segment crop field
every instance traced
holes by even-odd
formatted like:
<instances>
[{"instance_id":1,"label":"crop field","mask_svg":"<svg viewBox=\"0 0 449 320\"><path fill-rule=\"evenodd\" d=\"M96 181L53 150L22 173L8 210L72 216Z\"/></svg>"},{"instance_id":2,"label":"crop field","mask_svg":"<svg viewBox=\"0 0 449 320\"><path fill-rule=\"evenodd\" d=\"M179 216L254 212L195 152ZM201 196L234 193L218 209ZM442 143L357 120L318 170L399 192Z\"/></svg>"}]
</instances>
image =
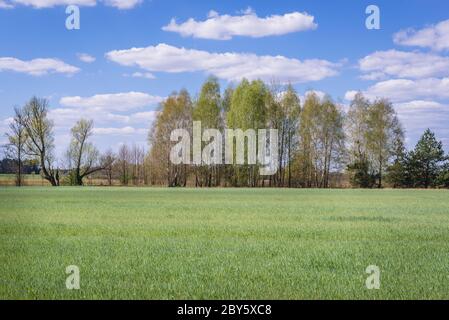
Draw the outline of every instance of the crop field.
<instances>
[{"instance_id":1,"label":"crop field","mask_svg":"<svg viewBox=\"0 0 449 320\"><path fill-rule=\"evenodd\" d=\"M429 299L449 299L449 192L441 190L373 190L195 189L71 187L52 188L48 187L1 187L0 195L0 299ZM80 271L80 290L66 289L66 268L70 265L78 266ZM380 268L380 289L369 290L366 286L366 268L372 264Z\"/></svg>"}]
</instances>

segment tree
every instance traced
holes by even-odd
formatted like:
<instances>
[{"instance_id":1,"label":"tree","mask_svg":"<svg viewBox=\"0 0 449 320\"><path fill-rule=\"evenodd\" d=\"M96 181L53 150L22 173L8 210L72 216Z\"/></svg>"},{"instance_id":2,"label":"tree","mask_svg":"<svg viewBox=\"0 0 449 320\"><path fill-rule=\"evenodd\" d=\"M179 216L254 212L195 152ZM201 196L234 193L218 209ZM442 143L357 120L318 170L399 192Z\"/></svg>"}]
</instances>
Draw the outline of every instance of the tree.
<instances>
[{"instance_id":1,"label":"tree","mask_svg":"<svg viewBox=\"0 0 449 320\"><path fill-rule=\"evenodd\" d=\"M340 109L333 103L329 97L325 97L321 101L315 93L310 93L306 99L301 113L300 120L299 141L300 139L299 157L303 172L304 186L309 187L313 186L323 188L329 187L330 173L332 169L338 169L344 152L344 141L345 137L343 129L343 115Z\"/></svg>"},{"instance_id":2,"label":"tree","mask_svg":"<svg viewBox=\"0 0 449 320\"><path fill-rule=\"evenodd\" d=\"M404 132L397 129L394 133L395 137L393 141L393 160L392 164L388 166L387 171L387 182L391 184L395 188L406 187L410 186L410 182L409 163L408 155L406 149L404 145Z\"/></svg>"},{"instance_id":3,"label":"tree","mask_svg":"<svg viewBox=\"0 0 449 320\"><path fill-rule=\"evenodd\" d=\"M281 107L284 115L283 128L286 137L285 140L285 148L286 158L283 167L288 166L288 173L287 177L288 181L288 187L292 187L292 169L291 162L292 164L292 159L298 145L297 133L299 126L299 118L301 110L300 100L295 90L290 83L282 97L281 103Z\"/></svg>"},{"instance_id":4,"label":"tree","mask_svg":"<svg viewBox=\"0 0 449 320\"><path fill-rule=\"evenodd\" d=\"M112 150L113 149L108 149L101 157L101 161L104 173L105 173L108 183L109 187L113 185L114 171L114 164L116 160L116 156Z\"/></svg>"},{"instance_id":5,"label":"tree","mask_svg":"<svg viewBox=\"0 0 449 320\"><path fill-rule=\"evenodd\" d=\"M413 185L416 187L422 187L427 188L431 186L435 186L437 182L437 179L441 172L443 163L447 158L445 157L442 142L437 140L434 133L429 129L427 129L418 142L414 150L410 152L410 161L411 173L413 181Z\"/></svg>"},{"instance_id":6,"label":"tree","mask_svg":"<svg viewBox=\"0 0 449 320\"><path fill-rule=\"evenodd\" d=\"M153 175L157 175L158 178L166 181L169 187L173 187L186 186L188 172L187 164L172 164L170 160L170 152L173 144L170 140L171 132L176 129L186 129L192 137L192 102L189 94L186 90L182 90L178 93L172 93L165 101L161 103L160 109L154 123L149 135L150 155L150 161Z\"/></svg>"},{"instance_id":7,"label":"tree","mask_svg":"<svg viewBox=\"0 0 449 320\"><path fill-rule=\"evenodd\" d=\"M251 129L255 131L257 140L258 129L263 129L266 127L267 105L270 95L270 93L263 81L257 80L250 82L244 78L233 93L230 108L227 114L227 127L231 129L240 129L244 131ZM233 165L233 179L232 184L235 185L256 187L259 178L258 171L258 165ZM247 146L245 146L245 163L247 163Z\"/></svg>"},{"instance_id":8,"label":"tree","mask_svg":"<svg viewBox=\"0 0 449 320\"><path fill-rule=\"evenodd\" d=\"M356 187L360 187L365 188L372 187L372 180L371 165L368 159L367 140L368 122L367 124L368 113L370 106L370 102L359 91L351 102L349 108L346 118L346 125L349 149L349 163L347 167L351 184Z\"/></svg>"},{"instance_id":9,"label":"tree","mask_svg":"<svg viewBox=\"0 0 449 320\"><path fill-rule=\"evenodd\" d=\"M349 172L349 178L350 182L353 187L364 188L371 188L375 185L376 179L376 175L372 173L370 169L370 165L367 159L363 159L361 160L357 160L349 164L347 168Z\"/></svg>"},{"instance_id":10,"label":"tree","mask_svg":"<svg viewBox=\"0 0 449 320\"><path fill-rule=\"evenodd\" d=\"M274 184L279 187L286 185L285 179L287 179L287 185L291 187L292 180L291 163L298 144L297 134L299 122L299 116L301 111L300 100L294 88L290 84L285 88L272 81L270 88L270 95L267 96L267 124L269 128L278 129L279 135L278 140L279 160L277 173L270 177L270 185Z\"/></svg>"},{"instance_id":11,"label":"tree","mask_svg":"<svg viewBox=\"0 0 449 320\"><path fill-rule=\"evenodd\" d=\"M374 102L368 110L367 121L368 128L366 135L367 148L370 154L374 167L377 171L378 184L378 188L382 188L382 180L384 175L384 171L394 153L394 140L403 135L397 133L402 131L400 124L395 111L391 103L385 99L381 99Z\"/></svg>"},{"instance_id":12,"label":"tree","mask_svg":"<svg viewBox=\"0 0 449 320\"><path fill-rule=\"evenodd\" d=\"M6 146L6 157L14 159L16 170L16 181L15 179L16 186L23 186L23 179L22 177L23 169L22 169L25 156L25 146L28 140L26 130L23 124L23 116L21 108L15 108L15 115L12 121L9 126L11 132L5 133L8 140L8 144Z\"/></svg>"},{"instance_id":13,"label":"tree","mask_svg":"<svg viewBox=\"0 0 449 320\"><path fill-rule=\"evenodd\" d=\"M93 120L80 119L71 130L72 137L70 145L66 155L69 162L69 167L72 168L69 176L71 185L81 186L85 177L96 172L104 169L105 164L101 164L99 161L100 157L99 152L97 149L89 140L93 133Z\"/></svg>"},{"instance_id":14,"label":"tree","mask_svg":"<svg viewBox=\"0 0 449 320\"><path fill-rule=\"evenodd\" d=\"M397 150L395 145L403 138L402 128L392 105L388 100L382 99L377 100L372 103L368 100L359 92L351 103L347 116L346 124L348 130L349 152L350 160L347 168L355 185L360 187L367 186L371 186L371 180L374 174L377 181L377 187L382 188L383 178L388 167ZM363 178L369 179L366 181L359 181Z\"/></svg>"},{"instance_id":15,"label":"tree","mask_svg":"<svg viewBox=\"0 0 449 320\"><path fill-rule=\"evenodd\" d=\"M363 95L362 93L357 93L351 102L349 108L346 118L346 128L348 133L347 138L348 136L349 150L350 162L362 162L367 159L367 137L366 133L368 130L368 125L367 120L370 103Z\"/></svg>"},{"instance_id":16,"label":"tree","mask_svg":"<svg viewBox=\"0 0 449 320\"><path fill-rule=\"evenodd\" d=\"M449 188L449 162L446 162L442 167L441 171L438 178L437 182L439 187ZM449 156L447 156L446 159L449 160Z\"/></svg>"},{"instance_id":17,"label":"tree","mask_svg":"<svg viewBox=\"0 0 449 320\"><path fill-rule=\"evenodd\" d=\"M130 172L129 174L130 168L129 170L131 160L130 151L127 145L126 144L122 144L119 149L117 156L116 167L117 165L117 170L119 173L119 178L122 185L128 185L130 178Z\"/></svg>"},{"instance_id":18,"label":"tree","mask_svg":"<svg viewBox=\"0 0 449 320\"><path fill-rule=\"evenodd\" d=\"M145 158L145 150L141 147L135 144L134 143L132 147L130 150L130 164L129 162L130 168L132 181L134 185L138 185L145 180L144 164Z\"/></svg>"},{"instance_id":19,"label":"tree","mask_svg":"<svg viewBox=\"0 0 449 320\"><path fill-rule=\"evenodd\" d=\"M197 100L194 104L192 117L194 121L200 121L202 130L203 131L207 129L221 129L223 126L221 116L221 103L220 86L217 79L211 76L203 85L199 96ZM210 187L213 185L218 186L220 182L218 167L217 165L206 166L202 165L195 168L195 185L200 187L204 185ZM202 149L207 143L203 142Z\"/></svg>"},{"instance_id":20,"label":"tree","mask_svg":"<svg viewBox=\"0 0 449 320\"><path fill-rule=\"evenodd\" d=\"M26 134L28 138L25 144L25 151L28 156L38 158L41 169L41 174L43 178L50 182L52 186L59 186L59 169L55 167L54 147L53 126L53 122L48 119L48 100L34 97L21 109L22 119L22 125L25 129Z\"/></svg>"}]
</instances>

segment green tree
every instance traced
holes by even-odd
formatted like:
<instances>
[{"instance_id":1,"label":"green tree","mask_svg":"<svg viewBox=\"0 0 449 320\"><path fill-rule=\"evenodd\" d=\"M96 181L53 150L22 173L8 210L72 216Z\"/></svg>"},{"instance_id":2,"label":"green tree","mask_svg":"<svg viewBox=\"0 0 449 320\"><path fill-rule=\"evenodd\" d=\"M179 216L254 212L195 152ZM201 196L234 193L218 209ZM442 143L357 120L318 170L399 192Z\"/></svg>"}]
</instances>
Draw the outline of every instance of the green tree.
<instances>
[{"instance_id":1,"label":"green tree","mask_svg":"<svg viewBox=\"0 0 449 320\"><path fill-rule=\"evenodd\" d=\"M169 187L187 186L187 164L182 164L176 165L171 163L170 158L170 152L172 145L170 140L171 132L176 129L187 129L192 137L192 102L189 94L186 90L182 90L178 93L173 93L160 105L160 109L149 134L150 156L150 162L152 174L152 180L165 180Z\"/></svg>"},{"instance_id":2,"label":"green tree","mask_svg":"<svg viewBox=\"0 0 449 320\"><path fill-rule=\"evenodd\" d=\"M394 144L399 135L396 133L402 131L400 124L395 111L391 103L383 98L373 103L368 110L367 123L368 129L366 133L367 148L369 152L370 158L376 171L378 184L378 188L382 187L384 172L394 154Z\"/></svg>"},{"instance_id":3,"label":"green tree","mask_svg":"<svg viewBox=\"0 0 449 320\"><path fill-rule=\"evenodd\" d=\"M193 121L201 121L201 126L203 131L207 129L221 129L223 126L221 116L221 103L220 86L217 79L211 76L203 85L199 96L193 107ZM199 165L195 170L195 186L201 186L205 185L209 187L213 184L217 187L220 183L219 167L216 165L209 166ZM204 141L202 147L206 144Z\"/></svg>"},{"instance_id":4,"label":"green tree","mask_svg":"<svg viewBox=\"0 0 449 320\"><path fill-rule=\"evenodd\" d=\"M299 155L300 167L302 167L302 177L305 187L316 187L327 188L329 184L331 170L338 170L341 163L345 148L344 143L345 138L343 126L344 124L344 117L342 112L334 102L328 97L321 100L315 93L311 93L306 98L300 117L299 142Z\"/></svg>"},{"instance_id":5,"label":"green tree","mask_svg":"<svg viewBox=\"0 0 449 320\"><path fill-rule=\"evenodd\" d=\"M446 162L443 166L438 178L438 186L446 188L449 188L449 162ZM449 160L449 156L448 157L447 155L446 160Z\"/></svg>"},{"instance_id":6,"label":"green tree","mask_svg":"<svg viewBox=\"0 0 449 320\"><path fill-rule=\"evenodd\" d=\"M393 162L388 166L387 170L387 174L386 178L388 183L389 183L395 188L407 187L411 186L411 181L409 163L410 163L406 149L404 145L404 134L402 130L395 130L395 137L393 143Z\"/></svg>"},{"instance_id":7,"label":"green tree","mask_svg":"<svg viewBox=\"0 0 449 320\"><path fill-rule=\"evenodd\" d=\"M368 124L367 120L370 103L359 91L351 102L349 108L346 118L346 125L349 148L349 162L347 169L350 177L350 181L353 186L365 188L372 187L372 180L371 165L368 159L367 143L367 138Z\"/></svg>"},{"instance_id":8,"label":"green tree","mask_svg":"<svg viewBox=\"0 0 449 320\"><path fill-rule=\"evenodd\" d=\"M442 142L437 140L434 133L429 129L427 129L422 136L415 147L415 148L410 154L410 160L411 172L414 186L427 188L436 185L438 176L439 176L442 170L443 163L446 159L443 148Z\"/></svg>"},{"instance_id":9,"label":"green tree","mask_svg":"<svg viewBox=\"0 0 449 320\"><path fill-rule=\"evenodd\" d=\"M300 100L295 90L290 83L283 95L280 103L282 120L281 131L281 147L280 158L281 164L279 167L279 173L281 176L282 185L284 185L285 167L287 167L287 175L288 187L292 187L292 167L291 165L293 157L297 150L298 144L297 134L299 127L299 120L301 109Z\"/></svg>"},{"instance_id":10,"label":"green tree","mask_svg":"<svg viewBox=\"0 0 449 320\"><path fill-rule=\"evenodd\" d=\"M233 92L230 109L227 115L227 127L232 129L237 128L244 130L251 129L255 130L256 134L258 129L262 129L266 127L267 104L270 94L266 86L262 81L258 80L250 82L244 78ZM233 166L233 180L231 183L234 185L256 186L258 179L258 169L257 165ZM245 147L245 157L247 153ZM248 160L245 158L245 162Z\"/></svg>"},{"instance_id":11,"label":"green tree","mask_svg":"<svg viewBox=\"0 0 449 320\"><path fill-rule=\"evenodd\" d=\"M375 185L376 175L371 172L370 165L367 159L361 159L363 160L356 161L348 165L349 176L350 182L353 187L362 188L371 188Z\"/></svg>"}]
</instances>

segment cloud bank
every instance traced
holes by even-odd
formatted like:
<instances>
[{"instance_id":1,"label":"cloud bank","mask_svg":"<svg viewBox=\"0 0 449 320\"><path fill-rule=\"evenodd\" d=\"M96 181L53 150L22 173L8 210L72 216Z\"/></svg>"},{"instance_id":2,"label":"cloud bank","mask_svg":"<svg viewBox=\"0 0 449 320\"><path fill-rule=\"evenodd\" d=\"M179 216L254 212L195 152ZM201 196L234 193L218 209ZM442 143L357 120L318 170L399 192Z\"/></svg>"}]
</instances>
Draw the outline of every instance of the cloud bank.
<instances>
[{"instance_id":1,"label":"cloud bank","mask_svg":"<svg viewBox=\"0 0 449 320\"><path fill-rule=\"evenodd\" d=\"M259 56L255 54L230 52L222 53L213 53L200 50L180 48L165 44L160 45L111 51L105 54L108 59L121 65L130 67L137 66L147 71L176 73L187 72L204 72L229 81L239 81L244 77L248 79L261 79L267 81L274 79L283 82L301 83L320 80L337 74L340 64L318 59L301 60L280 56Z\"/></svg>"},{"instance_id":2,"label":"cloud bank","mask_svg":"<svg viewBox=\"0 0 449 320\"><path fill-rule=\"evenodd\" d=\"M0 8L13 8L18 5L28 6L39 9L46 8L51 8L57 6L66 6L70 5L85 6L91 7L97 5L97 0L0 0ZM131 9L144 1L142 0L99 0L107 6L115 7L122 10Z\"/></svg>"},{"instance_id":3,"label":"cloud bank","mask_svg":"<svg viewBox=\"0 0 449 320\"><path fill-rule=\"evenodd\" d=\"M15 72L24 73L35 76L40 76L45 75L51 73L58 73L71 75L80 71L80 69L74 66L67 64L62 61L58 59L46 58L41 58L25 61L16 58L10 57L0 57L0 71L13 71Z\"/></svg>"},{"instance_id":4,"label":"cloud bank","mask_svg":"<svg viewBox=\"0 0 449 320\"><path fill-rule=\"evenodd\" d=\"M437 51L448 50L449 48L449 20L445 20L436 24L419 30L411 29L402 30L397 33L393 36L393 39L396 44L407 46L414 46L421 47L430 48Z\"/></svg>"}]
</instances>

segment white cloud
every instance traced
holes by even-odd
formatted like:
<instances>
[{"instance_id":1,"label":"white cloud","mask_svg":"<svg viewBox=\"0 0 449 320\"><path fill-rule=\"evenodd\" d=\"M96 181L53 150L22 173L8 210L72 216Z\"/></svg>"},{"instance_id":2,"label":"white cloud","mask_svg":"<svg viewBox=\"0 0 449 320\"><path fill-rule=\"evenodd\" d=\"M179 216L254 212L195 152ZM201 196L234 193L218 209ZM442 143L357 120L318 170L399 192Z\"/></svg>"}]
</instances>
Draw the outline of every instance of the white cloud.
<instances>
[{"instance_id":1,"label":"white cloud","mask_svg":"<svg viewBox=\"0 0 449 320\"><path fill-rule=\"evenodd\" d=\"M108 112L100 109L94 112L90 112L85 110L81 110L74 108L57 108L55 109L50 109L49 114L49 118L53 120L57 129L68 130L80 119L83 118L92 119L96 125L105 126L116 126L125 125L142 126L148 127L151 122L156 118L158 111L147 111L128 114L121 114ZM0 127L2 127L3 123L0 123Z\"/></svg>"},{"instance_id":2,"label":"white cloud","mask_svg":"<svg viewBox=\"0 0 449 320\"><path fill-rule=\"evenodd\" d=\"M105 128L94 128L93 131L94 134L103 135L129 135L140 134L144 134L149 131L147 130L149 129L139 128L135 128L130 126L126 126L126 127L117 128L113 127Z\"/></svg>"},{"instance_id":3,"label":"white cloud","mask_svg":"<svg viewBox=\"0 0 449 320\"><path fill-rule=\"evenodd\" d=\"M316 90L307 90L309 91L305 91L303 95L298 95L298 97L300 101L301 104L303 105L308 95L314 93L320 100L324 98L326 95L326 93L322 91ZM283 91L282 94L283 94L287 91Z\"/></svg>"},{"instance_id":4,"label":"white cloud","mask_svg":"<svg viewBox=\"0 0 449 320\"><path fill-rule=\"evenodd\" d=\"M395 34L393 37L394 42L397 44L408 46L426 47L435 50L440 51L449 49L449 20L445 20L438 23L438 24L427 27L419 30L410 29L402 30Z\"/></svg>"},{"instance_id":5,"label":"white cloud","mask_svg":"<svg viewBox=\"0 0 449 320\"><path fill-rule=\"evenodd\" d=\"M415 79L424 78L445 76L449 76L449 57L445 57L432 54L412 52L406 52L394 50L390 50L386 51L378 51L359 60L359 67L362 72L369 73L364 75L365 79L374 80L379 80L391 76L403 78L411 78Z\"/></svg>"},{"instance_id":6,"label":"white cloud","mask_svg":"<svg viewBox=\"0 0 449 320\"><path fill-rule=\"evenodd\" d=\"M140 78L153 79L157 78L151 73L147 72L141 73L143 72L133 72L135 73L131 74L131 77Z\"/></svg>"},{"instance_id":7,"label":"white cloud","mask_svg":"<svg viewBox=\"0 0 449 320\"><path fill-rule=\"evenodd\" d=\"M355 95L359 92L355 90L350 90L352 91L347 91L345 94L345 99L349 101L352 101L355 97Z\"/></svg>"},{"instance_id":8,"label":"white cloud","mask_svg":"<svg viewBox=\"0 0 449 320\"><path fill-rule=\"evenodd\" d=\"M63 5L67 5L90 6L95 6L96 4L96 0L9 0L10 4L19 4L27 6L31 6L37 8L46 8Z\"/></svg>"},{"instance_id":9,"label":"white cloud","mask_svg":"<svg viewBox=\"0 0 449 320\"><path fill-rule=\"evenodd\" d=\"M4 133L6 133L9 129L9 127L10 123L14 120L10 117L8 118L7 118L0 120L0 136L3 137L4 137Z\"/></svg>"},{"instance_id":10,"label":"white cloud","mask_svg":"<svg viewBox=\"0 0 449 320\"><path fill-rule=\"evenodd\" d=\"M70 5L87 6L96 6L97 2L96 0L0 0L0 8L12 8L18 5L30 6L38 9L45 8L49 8L57 6L66 6ZM131 9L144 1L142 0L101 0L98 2L103 2L107 6L114 7L123 10L127 9Z\"/></svg>"},{"instance_id":11,"label":"white cloud","mask_svg":"<svg viewBox=\"0 0 449 320\"><path fill-rule=\"evenodd\" d=\"M128 92L124 93L104 94L99 94L89 97L71 96L60 98L60 105L68 107L75 107L100 109L104 111L126 111L147 106L156 104L163 101L164 97L154 96L140 92Z\"/></svg>"},{"instance_id":12,"label":"white cloud","mask_svg":"<svg viewBox=\"0 0 449 320\"><path fill-rule=\"evenodd\" d=\"M443 140L447 149L449 146L449 131L447 125L449 122L449 105L429 100L415 100L396 104L394 105L400 120L403 124L406 130L409 144L409 147L412 148L416 142L426 129L429 128L435 132L438 139Z\"/></svg>"},{"instance_id":13,"label":"white cloud","mask_svg":"<svg viewBox=\"0 0 449 320\"><path fill-rule=\"evenodd\" d=\"M260 56L249 53L212 53L205 51L175 47L165 44L142 48L134 48L123 50L116 50L106 53L106 57L110 60L125 66L138 66L147 71L177 73L202 71L230 81L240 80L244 77L250 79L261 79L267 81L274 79L284 82L298 83L321 80L328 77L336 75L340 64L330 62L326 60L312 59L302 61L282 56Z\"/></svg>"},{"instance_id":14,"label":"white cloud","mask_svg":"<svg viewBox=\"0 0 449 320\"><path fill-rule=\"evenodd\" d=\"M222 40L230 40L234 36L247 36L257 38L268 36L282 35L294 32L316 29L317 25L314 21L314 17L306 13L294 12L281 15L273 15L263 18L258 17L253 11L247 10L241 16L221 15L214 11L210 12L206 21L197 21L191 18L184 23L178 24L174 18L170 23L162 28L165 31L169 31L178 33L185 37L191 36L195 38Z\"/></svg>"},{"instance_id":15,"label":"white cloud","mask_svg":"<svg viewBox=\"0 0 449 320\"><path fill-rule=\"evenodd\" d=\"M10 9L14 7L12 4L5 2L7 1L1 0L0 1L0 9Z\"/></svg>"},{"instance_id":16,"label":"white cloud","mask_svg":"<svg viewBox=\"0 0 449 320\"><path fill-rule=\"evenodd\" d=\"M96 59L96 58L88 54L84 53L78 53L77 55L80 61L81 60L82 62L89 63L93 63Z\"/></svg>"},{"instance_id":17,"label":"white cloud","mask_svg":"<svg viewBox=\"0 0 449 320\"><path fill-rule=\"evenodd\" d=\"M157 114L158 114L158 111L147 111L145 112L141 112L135 113L130 115L129 120L130 122L135 123L146 123L151 122L155 119Z\"/></svg>"},{"instance_id":18,"label":"white cloud","mask_svg":"<svg viewBox=\"0 0 449 320\"><path fill-rule=\"evenodd\" d=\"M128 9L132 9L133 8L139 4L142 3L143 0L102 0L104 1L106 5L110 6L115 7L122 10Z\"/></svg>"},{"instance_id":19,"label":"white cloud","mask_svg":"<svg viewBox=\"0 0 449 320\"><path fill-rule=\"evenodd\" d=\"M449 98L449 77L439 79L437 78L431 78L415 80L403 79L396 79L379 82L365 90L363 94L370 99L381 98L387 98L393 101L400 102L421 99L426 99L430 98L435 99L444 99ZM351 100L357 91L347 91L344 98Z\"/></svg>"},{"instance_id":20,"label":"white cloud","mask_svg":"<svg viewBox=\"0 0 449 320\"><path fill-rule=\"evenodd\" d=\"M411 101L400 103L395 104L397 110L401 110L402 112L407 113L419 111L429 111L429 112L442 110L447 107L440 103L435 101L418 100L415 100ZM449 109L446 110L449 111Z\"/></svg>"},{"instance_id":21,"label":"white cloud","mask_svg":"<svg viewBox=\"0 0 449 320\"><path fill-rule=\"evenodd\" d=\"M0 71L12 71L29 74L35 76L39 76L44 75L50 73L54 73L73 74L80 71L80 69L71 65L67 64L62 61L58 59L45 58L41 58L25 61L16 58L10 57L0 57Z\"/></svg>"}]
</instances>

